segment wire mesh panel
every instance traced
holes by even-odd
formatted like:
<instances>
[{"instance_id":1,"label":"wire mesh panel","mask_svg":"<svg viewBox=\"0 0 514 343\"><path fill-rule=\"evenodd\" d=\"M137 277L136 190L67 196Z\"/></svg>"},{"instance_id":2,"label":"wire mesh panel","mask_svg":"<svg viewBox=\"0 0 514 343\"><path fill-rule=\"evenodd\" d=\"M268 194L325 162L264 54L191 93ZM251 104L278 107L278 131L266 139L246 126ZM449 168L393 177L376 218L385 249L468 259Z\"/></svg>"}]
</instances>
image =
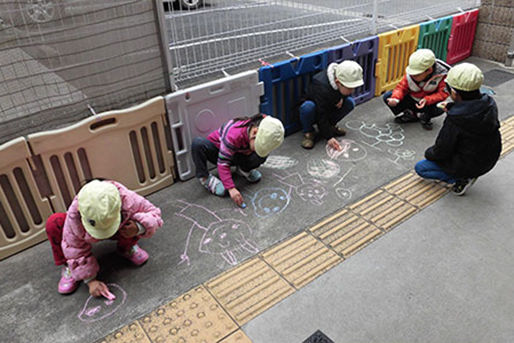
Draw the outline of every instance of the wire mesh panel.
<instances>
[{"instance_id":1,"label":"wire mesh panel","mask_svg":"<svg viewBox=\"0 0 514 343\"><path fill-rule=\"evenodd\" d=\"M285 130L287 135L295 132L301 128L297 109L298 109L300 98L306 91L309 84L310 84L312 75L327 68L327 51L323 50L299 57L276 63L272 65L260 68L259 73L260 80L264 81L264 94L261 100L261 112L280 119L284 125Z\"/></svg>"},{"instance_id":2,"label":"wire mesh panel","mask_svg":"<svg viewBox=\"0 0 514 343\"><path fill-rule=\"evenodd\" d=\"M401 29L378 35L379 39L378 57L376 67L376 84L375 95L377 96L388 90L393 89L402 78L409 61L409 57L417 48L419 33L419 24Z\"/></svg>"},{"instance_id":3,"label":"wire mesh panel","mask_svg":"<svg viewBox=\"0 0 514 343\"><path fill-rule=\"evenodd\" d=\"M0 146L0 260L46 239L44 227L47 217L52 214L52 209L48 200L41 195L35 180L30 163L31 155L26 140L20 137Z\"/></svg>"},{"instance_id":4,"label":"wire mesh panel","mask_svg":"<svg viewBox=\"0 0 514 343\"><path fill-rule=\"evenodd\" d=\"M98 177L116 180L143 196L173 184L174 164L172 151L167 148L166 135L169 130L166 123L164 98L158 97L137 106L123 110L106 112L83 120L67 128L28 135L28 141L34 154L40 155L49 178L51 187L54 193L50 198L55 210L65 212L85 181Z\"/></svg>"},{"instance_id":5,"label":"wire mesh panel","mask_svg":"<svg viewBox=\"0 0 514 343\"><path fill-rule=\"evenodd\" d=\"M354 90L352 96L357 104L358 104L373 98L375 90L375 66L377 61L378 51L378 37L374 36L369 38L340 46L328 49L328 64L335 62L339 63L345 60L354 60L362 66L363 72L364 85Z\"/></svg>"},{"instance_id":6,"label":"wire mesh panel","mask_svg":"<svg viewBox=\"0 0 514 343\"><path fill-rule=\"evenodd\" d=\"M425 48L432 50L437 58L441 60L446 61L448 41L450 35L453 17L450 16L420 24L420 33L418 41L418 49Z\"/></svg>"},{"instance_id":7,"label":"wire mesh panel","mask_svg":"<svg viewBox=\"0 0 514 343\"><path fill-rule=\"evenodd\" d=\"M462 60L471 55L471 54L478 18L479 9L453 16L453 21L451 33L448 44L447 63L452 64Z\"/></svg>"},{"instance_id":8,"label":"wire mesh panel","mask_svg":"<svg viewBox=\"0 0 514 343\"><path fill-rule=\"evenodd\" d=\"M97 112L124 107L143 101L153 96L165 93L167 89L158 28L155 18L155 2L135 0L47 0L43 1L13 0L1 0L0 6L0 128L2 141L30 133L64 126L90 115L90 108Z\"/></svg>"}]
</instances>

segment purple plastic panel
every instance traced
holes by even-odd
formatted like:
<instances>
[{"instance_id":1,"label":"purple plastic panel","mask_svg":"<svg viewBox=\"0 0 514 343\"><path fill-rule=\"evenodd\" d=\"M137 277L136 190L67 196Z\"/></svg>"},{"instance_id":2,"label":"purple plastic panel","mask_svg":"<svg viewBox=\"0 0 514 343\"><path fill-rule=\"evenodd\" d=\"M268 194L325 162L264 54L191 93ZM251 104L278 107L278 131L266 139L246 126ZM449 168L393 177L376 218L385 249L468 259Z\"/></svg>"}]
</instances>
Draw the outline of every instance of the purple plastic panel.
<instances>
[{"instance_id":1,"label":"purple plastic panel","mask_svg":"<svg viewBox=\"0 0 514 343\"><path fill-rule=\"evenodd\" d=\"M328 62L329 64L334 62L339 63L345 60L354 60L362 66L363 70L364 85L355 90L353 96L357 104L364 102L374 97L375 89L375 66L378 55L378 39L377 35L372 37L328 49Z\"/></svg>"}]
</instances>

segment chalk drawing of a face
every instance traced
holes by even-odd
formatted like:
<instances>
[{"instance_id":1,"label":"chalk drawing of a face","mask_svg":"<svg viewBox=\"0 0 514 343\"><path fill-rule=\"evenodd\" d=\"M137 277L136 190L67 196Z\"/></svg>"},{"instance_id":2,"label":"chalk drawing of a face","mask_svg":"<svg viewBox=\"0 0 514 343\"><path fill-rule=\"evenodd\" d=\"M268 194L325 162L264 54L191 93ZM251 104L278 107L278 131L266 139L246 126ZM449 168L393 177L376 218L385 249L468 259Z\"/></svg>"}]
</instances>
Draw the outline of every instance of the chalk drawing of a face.
<instances>
[{"instance_id":1,"label":"chalk drawing of a face","mask_svg":"<svg viewBox=\"0 0 514 343\"><path fill-rule=\"evenodd\" d=\"M285 210L289 204L290 200L290 194L280 188L272 187L270 188L264 188L255 193L251 199L251 202L254 208L254 211L257 216L262 218L277 214Z\"/></svg>"},{"instance_id":2,"label":"chalk drawing of a face","mask_svg":"<svg viewBox=\"0 0 514 343\"><path fill-rule=\"evenodd\" d=\"M238 264L237 253L244 251L252 253L259 253L255 243L248 239L252 233L251 228L245 223L239 220L229 218L225 219L220 218L216 213L200 205L192 204L179 200L177 203L181 210L174 215L184 218L192 223L188 235L184 252L181 256L181 262L190 262L188 252L192 235L197 232L202 234L198 246L198 251L205 254L209 254L219 256L226 262L231 265Z\"/></svg>"},{"instance_id":3,"label":"chalk drawing of a face","mask_svg":"<svg viewBox=\"0 0 514 343\"><path fill-rule=\"evenodd\" d=\"M104 319L112 315L123 305L126 300L126 293L119 285L112 283L107 284L110 292L117 297L113 300L108 300L104 298L96 298L92 296L89 296L83 308L78 315L79 320L89 323Z\"/></svg>"},{"instance_id":4,"label":"chalk drawing of a face","mask_svg":"<svg viewBox=\"0 0 514 343\"><path fill-rule=\"evenodd\" d=\"M367 152L365 148L361 145L353 140L347 139L338 139L342 149L338 151L334 149L327 144L326 149L327 154L330 158L335 160L340 159L347 161L358 161L363 159L367 156Z\"/></svg>"},{"instance_id":5,"label":"chalk drawing of a face","mask_svg":"<svg viewBox=\"0 0 514 343\"><path fill-rule=\"evenodd\" d=\"M281 170L289 168L294 166L298 164L298 160L292 158L287 156L272 155L271 154L261 166L262 167Z\"/></svg>"},{"instance_id":6,"label":"chalk drawing of a face","mask_svg":"<svg viewBox=\"0 0 514 343\"><path fill-rule=\"evenodd\" d=\"M322 159L320 160L314 159L309 161L307 167L307 171L312 177L319 178L329 179L335 176L340 172L340 168L338 164L330 160Z\"/></svg>"},{"instance_id":7,"label":"chalk drawing of a face","mask_svg":"<svg viewBox=\"0 0 514 343\"><path fill-rule=\"evenodd\" d=\"M273 174L280 182L294 189L296 193L302 200L307 201L315 205L320 205L323 203L323 199L327 193L326 189L322 183L314 179L310 180L303 180L302 176L298 173L294 173L284 177L276 174Z\"/></svg>"}]
</instances>

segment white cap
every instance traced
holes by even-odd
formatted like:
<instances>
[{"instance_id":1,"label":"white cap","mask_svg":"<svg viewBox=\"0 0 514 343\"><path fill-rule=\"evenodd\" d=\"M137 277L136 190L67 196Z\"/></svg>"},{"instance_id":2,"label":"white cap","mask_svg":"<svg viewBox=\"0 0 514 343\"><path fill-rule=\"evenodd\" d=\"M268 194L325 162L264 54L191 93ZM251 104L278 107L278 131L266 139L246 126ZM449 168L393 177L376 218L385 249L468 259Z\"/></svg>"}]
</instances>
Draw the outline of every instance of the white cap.
<instances>
[{"instance_id":1,"label":"white cap","mask_svg":"<svg viewBox=\"0 0 514 343\"><path fill-rule=\"evenodd\" d=\"M419 49L412 54L409 59L409 65L407 66L406 71L409 75L418 75L424 72L428 69L434 65L436 58L434 53L429 49Z\"/></svg>"},{"instance_id":2,"label":"white cap","mask_svg":"<svg viewBox=\"0 0 514 343\"><path fill-rule=\"evenodd\" d=\"M279 147L282 143L284 139L284 135L285 131L281 121L277 119L270 116L266 116L259 124L258 129L255 140L255 150L258 155L263 158L269 155L271 151Z\"/></svg>"},{"instance_id":3,"label":"white cap","mask_svg":"<svg viewBox=\"0 0 514 343\"><path fill-rule=\"evenodd\" d=\"M482 84L484 77L483 73L478 67L473 64L469 63L463 63L451 68L448 73L445 82L452 88L463 91L471 91L478 90Z\"/></svg>"},{"instance_id":4,"label":"white cap","mask_svg":"<svg viewBox=\"0 0 514 343\"><path fill-rule=\"evenodd\" d=\"M344 86L348 88L356 88L361 86L364 84L363 77L363 69L359 64L354 61L347 60L338 64L335 69L335 76L338 81Z\"/></svg>"}]
</instances>

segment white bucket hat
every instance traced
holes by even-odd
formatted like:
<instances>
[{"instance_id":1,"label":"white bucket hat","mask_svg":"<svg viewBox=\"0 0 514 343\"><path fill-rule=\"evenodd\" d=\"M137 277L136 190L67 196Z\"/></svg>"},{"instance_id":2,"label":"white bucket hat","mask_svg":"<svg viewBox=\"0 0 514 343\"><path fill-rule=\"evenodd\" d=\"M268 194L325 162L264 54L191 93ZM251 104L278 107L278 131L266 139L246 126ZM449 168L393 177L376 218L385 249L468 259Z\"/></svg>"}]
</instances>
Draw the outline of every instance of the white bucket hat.
<instances>
[{"instance_id":1,"label":"white bucket hat","mask_svg":"<svg viewBox=\"0 0 514 343\"><path fill-rule=\"evenodd\" d=\"M344 86L348 88L356 88L361 86L364 84L363 77L363 69L359 64L354 61L347 60L338 64L335 69L335 76L338 81Z\"/></svg>"},{"instance_id":2,"label":"white bucket hat","mask_svg":"<svg viewBox=\"0 0 514 343\"><path fill-rule=\"evenodd\" d=\"M255 150L258 155L263 158L269 155L271 151L279 147L282 143L284 139L284 135L285 131L281 121L277 119L270 116L266 116L259 124L258 129L255 140Z\"/></svg>"},{"instance_id":3,"label":"white bucket hat","mask_svg":"<svg viewBox=\"0 0 514 343\"><path fill-rule=\"evenodd\" d=\"M473 64L469 63L463 63L451 68L448 73L445 82L451 87L458 90L465 91L471 91L478 90L482 84L484 77L483 73L478 67Z\"/></svg>"},{"instance_id":4,"label":"white bucket hat","mask_svg":"<svg viewBox=\"0 0 514 343\"><path fill-rule=\"evenodd\" d=\"M428 69L434 65L436 58L434 53L429 49L419 49L412 54L409 58L409 64L406 69L406 72L410 75L418 75L424 72Z\"/></svg>"},{"instance_id":5,"label":"white bucket hat","mask_svg":"<svg viewBox=\"0 0 514 343\"><path fill-rule=\"evenodd\" d=\"M121 222L121 198L118 189L112 183L98 180L93 180L82 187L78 194L78 207L81 217L82 224L87 232L95 239L106 239L112 237L117 231Z\"/></svg>"}]
</instances>

